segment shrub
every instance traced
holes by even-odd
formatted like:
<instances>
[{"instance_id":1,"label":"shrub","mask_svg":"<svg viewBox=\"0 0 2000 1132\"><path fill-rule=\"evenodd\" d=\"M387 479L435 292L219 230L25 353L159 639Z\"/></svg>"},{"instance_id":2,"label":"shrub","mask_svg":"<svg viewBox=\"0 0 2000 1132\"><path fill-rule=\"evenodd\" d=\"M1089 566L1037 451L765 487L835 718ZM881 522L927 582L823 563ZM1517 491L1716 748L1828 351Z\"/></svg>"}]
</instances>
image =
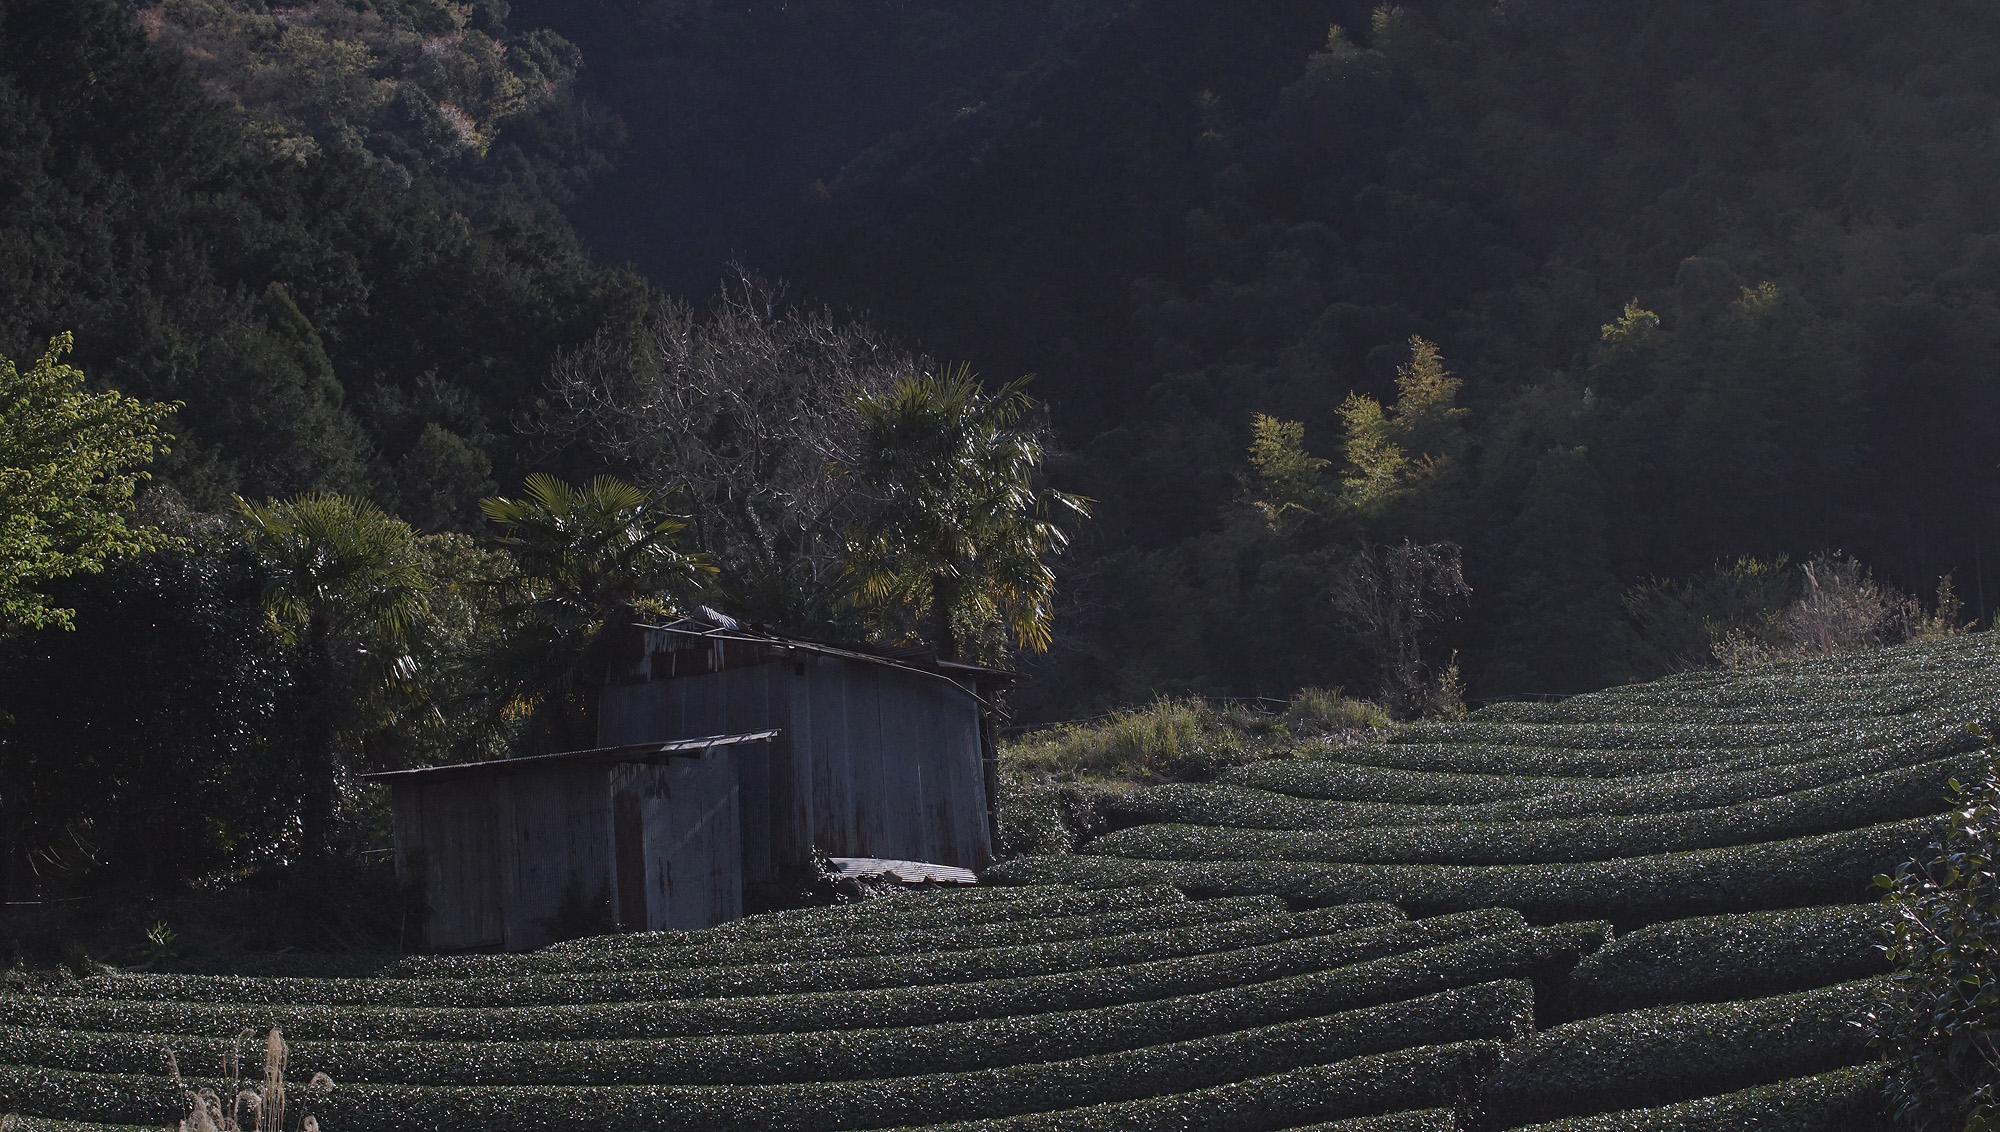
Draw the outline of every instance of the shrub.
<instances>
[{"instance_id":1,"label":"shrub","mask_svg":"<svg viewBox=\"0 0 2000 1132\"><path fill-rule=\"evenodd\" d=\"M1243 795L1245 802L1266 803L1264 792L1275 792L1303 800L1349 801L1354 809L1330 809L1323 818L1316 809L1295 807L1288 811L1315 819L1289 828L1317 828L1376 823L1353 820L1372 811L1359 806L1379 806L1384 813L1426 814L1415 806L1451 807L1434 815L1440 820L1491 820L1600 813L1642 813L1725 805L1801 790L1866 774L1953 757L1967 761L1976 746L1960 731L1920 742L1844 751L1803 760L1718 773L1713 767L1605 779L1453 774L1426 775L1415 772L1346 773L1346 766L1320 777L1314 764L1271 764L1298 773L1227 779L1204 790L1219 791L1224 784L1258 789L1258 795ZM1204 787L1163 787L1139 793L1126 808L1160 795L1173 798L1202 796ZM1389 776L1437 780L1422 797Z\"/></svg>"},{"instance_id":2,"label":"shrub","mask_svg":"<svg viewBox=\"0 0 2000 1132\"><path fill-rule=\"evenodd\" d=\"M565 1042L417 1042L398 1040L299 1043L293 1053L297 1063L332 1074L344 1084L505 1085L756 1084L823 1082L967 1071L1075 1059L1266 1028L1411 1000L1488 981L1462 965L1432 972L1397 963L1398 977L1382 978L1370 965L1141 1003L897 1029L827 1031L664 1040ZM191 1064L217 1064L229 1056L227 1040L35 1030L0 1035L0 1063L88 1072L113 1072L158 1061L163 1045ZM1514 1007L1523 1027L1531 1018L1525 985Z\"/></svg>"},{"instance_id":3,"label":"shrub","mask_svg":"<svg viewBox=\"0 0 2000 1132\"><path fill-rule=\"evenodd\" d=\"M1885 902L1896 918L1888 955L1895 965L1893 998L1873 1021L1880 1042L1902 1065L1897 1077L1898 1113L1915 1128L1960 1130L2000 1123L2000 827L2000 775L1991 764L1969 785L1951 783L1953 810L1943 834L1918 858L1906 862L1876 883L1889 891Z\"/></svg>"},{"instance_id":4,"label":"shrub","mask_svg":"<svg viewBox=\"0 0 2000 1132\"><path fill-rule=\"evenodd\" d=\"M1170 883L1202 895L1273 894L1296 905L1321 906L1368 900L1392 900L1417 916L1499 905L1517 908L1540 923L1600 915L1627 929L1662 920L1720 913L1862 900L1873 877L1910 858L1929 837L1936 819L1919 818L1853 831L1760 844L1585 863L1482 866L1310 864L1279 862L1165 862L1089 856L1027 858L995 866L989 875L1002 882L1125 885L1143 882Z\"/></svg>"},{"instance_id":5,"label":"shrub","mask_svg":"<svg viewBox=\"0 0 2000 1132\"><path fill-rule=\"evenodd\" d=\"M1380 1116L1321 1123L1293 1129L1292 1132L1455 1132L1458 1127L1456 1113L1450 1109L1427 1109Z\"/></svg>"},{"instance_id":6,"label":"shrub","mask_svg":"<svg viewBox=\"0 0 2000 1132\"><path fill-rule=\"evenodd\" d=\"M1806 989L1883 974L1890 968L1881 946L1893 915L1880 905L1840 905L1697 918L1658 924L1612 940L1601 950L1583 959L1571 976L1571 1003L1581 1016L1680 1002L1715 1002Z\"/></svg>"},{"instance_id":7,"label":"shrub","mask_svg":"<svg viewBox=\"0 0 2000 1132\"><path fill-rule=\"evenodd\" d=\"M905 956L892 964L873 958L640 971L463 979L276 979L126 974L61 985L56 992L117 999L170 999L253 1005L445 1006L494 1007L652 1001L673 998L723 998L842 987L852 990L1006 978L1150 960L1248 946L1328 929L1319 922L1285 914L1213 924L1075 941ZM1361 909L1362 922L1381 921L1380 909Z\"/></svg>"},{"instance_id":8,"label":"shrub","mask_svg":"<svg viewBox=\"0 0 2000 1132\"><path fill-rule=\"evenodd\" d=\"M1252 1132L1286 1128L1304 1120L1324 1120L1368 1112L1456 1102L1499 1059L1500 1046L1492 1042L1470 1042L1363 1058L1141 1101L1071 1109L1008 1119L971 1121L932 1127L925 1132L1147 1132L1207 1128ZM1389 1132L1392 1125L1367 1132Z\"/></svg>"},{"instance_id":9,"label":"shrub","mask_svg":"<svg viewBox=\"0 0 2000 1132\"><path fill-rule=\"evenodd\" d=\"M1150 859L1413 863L1473 865L1603 860L1780 840L1936 813L1952 771L1963 767L1962 758L1865 776L1777 797L1710 809L1512 822L1447 822L1338 830L1260 830L1178 824L1150 825L1111 834L1089 845L1089 853Z\"/></svg>"},{"instance_id":10,"label":"shrub","mask_svg":"<svg viewBox=\"0 0 2000 1132\"><path fill-rule=\"evenodd\" d=\"M1621 1111L1567 1119L1520 1128L1516 1132L1743 1132L1889 1132L1892 1122L1883 1096L1886 1066L1874 1065L1837 1070L1814 1077L1790 1080L1651 1109Z\"/></svg>"},{"instance_id":11,"label":"shrub","mask_svg":"<svg viewBox=\"0 0 2000 1132\"><path fill-rule=\"evenodd\" d=\"M1801 1077L1859 1063L1868 1057L1868 1036L1858 1021L1887 1000L1887 981L1876 979L1744 1002L1673 1006L1591 1018L1543 1031L1517 1044L1483 1093L1483 1107L1497 1128L1566 1116L1661 1105L1791 1077Z\"/></svg>"},{"instance_id":12,"label":"shrub","mask_svg":"<svg viewBox=\"0 0 2000 1132\"><path fill-rule=\"evenodd\" d=\"M1357 964L1475 936L1518 931L1524 924L1517 912L1493 909L1422 921L1349 929L1331 909L1287 917L1292 937L1235 949L1202 951L1181 957L992 981L741 998L503 1009L285 1007L0 997L0 1021L43 1027L149 1033L219 1033L257 1018L281 1023L296 1036L353 1040L390 1033L407 1038L476 1041L504 1034L516 1039L650 1038L896 1027L1042 1013L1156 1000Z\"/></svg>"},{"instance_id":13,"label":"shrub","mask_svg":"<svg viewBox=\"0 0 2000 1132\"><path fill-rule=\"evenodd\" d=\"M402 960L386 973L404 977L482 977L511 974L580 972L812 961L916 952L968 950L1101 937L1219 922L1284 911L1282 902L1271 898L1172 903L1126 911L991 922L958 928L928 927L792 939L724 939L702 945L686 945L669 950L637 948L514 955L418 956ZM882 929L888 924L865 925Z\"/></svg>"},{"instance_id":14,"label":"shrub","mask_svg":"<svg viewBox=\"0 0 2000 1132\"><path fill-rule=\"evenodd\" d=\"M1469 774L1609 778L1706 767L1718 771L1753 769L1873 748L1946 740L1961 730L1970 706L1858 724L1771 725L1758 741L1730 742L1725 738L1752 725L1718 726L1705 729L1630 728L1623 735L1607 736L1599 747L1567 746L1543 727L1508 736L1517 746L1495 741L1411 741L1353 745L1340 749L1343 761L1394 769ZM1754 741L1758 736L1736 735Z\"/></svg>"},{"instance_id":15,"label":"shrub","mask_svg":"<svg viewBox=\"0 0 2000 1132\"><path fill-rule=\"evenodd\" d=\"M1048 1112L1062 1108L1157 1098L1241 1081L1255 1073L1325 1066L1411 1046L1510 1036L1519 1030L1530 1008L1528 988L1520 983L1497 983L1321 1018L1098 1056L969 1072L808 1084L691 1086L416 1086L345 1084L318 1109L328 1126L350 1132L417 1126L441 1132L503 1128L622 1130L847 1129ZM173 1102L153 1079L0 1067L0 1099L32 1086L43 1115L164 1124ZM1440 1101L1436 1083L1406 1079L1415 1072L1438 1070L1437 1052L1364 1069L1365 1102L1378 1109L1388 1099L1409 1107ZM1340 1110L1337 1100L1303 1116L1362 1115L1367 1109Z\"/></svg>"}]
</instances>

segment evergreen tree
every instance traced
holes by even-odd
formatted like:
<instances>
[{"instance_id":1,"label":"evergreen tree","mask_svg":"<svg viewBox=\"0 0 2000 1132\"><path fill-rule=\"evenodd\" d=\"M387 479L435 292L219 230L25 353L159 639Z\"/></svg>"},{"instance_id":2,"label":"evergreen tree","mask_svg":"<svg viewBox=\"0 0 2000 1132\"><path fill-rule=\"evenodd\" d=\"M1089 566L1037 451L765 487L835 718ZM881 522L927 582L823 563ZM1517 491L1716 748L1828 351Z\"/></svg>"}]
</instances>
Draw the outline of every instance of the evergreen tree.
<instances>
[{"instance_id":1,"label":"evergreen tree","mask_svg":"<svg viewBox=\"0 0 2000 1132\"><path fill-rule=\"evenodd\" d=\"M1512 549L1507 586L1499 604L1500 630L1492 648L1487 680L1492 690L1508 693L1573 693L1602 687L1622 679L1624 658L1629 655L1619 582L1610 567L1606 533L1609 525L1600 482L1584 448L1553 448L1542 455L1516 518L1508 527L1505 540Z\"/></svg>"}]
</instances>

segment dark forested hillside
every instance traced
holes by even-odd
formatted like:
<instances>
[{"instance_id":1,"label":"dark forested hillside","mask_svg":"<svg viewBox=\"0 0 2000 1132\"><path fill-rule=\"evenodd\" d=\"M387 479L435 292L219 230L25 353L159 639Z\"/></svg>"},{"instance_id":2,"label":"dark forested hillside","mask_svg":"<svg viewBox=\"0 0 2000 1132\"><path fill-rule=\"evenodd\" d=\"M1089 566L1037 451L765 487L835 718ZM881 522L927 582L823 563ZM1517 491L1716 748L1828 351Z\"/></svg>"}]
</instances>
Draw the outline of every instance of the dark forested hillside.
<instances>
[{"instance_id":1,"label":"dark forested hillside","mask_svg":"<svg viewBox=\"0 0 2000 1132\"><path fill-rule=\"evenodd\" d=\"M2000 592L1987 543L2000 515L2000 477L1987 434L2000 406L2000 199L1993 195L1996 16L1975 3L1928 3L1900 9L1808 1L1761 5L1423 2L1346 14L1323 5L1212 6L1153 0L1113 18L1088 50L977 114L986 125L919 128L851 165L816 218L800 272L824 290L877 310L890 327L1005 372L1033 370L1080 453L1083 488L1105 501L1089 659L1064 680L1127 694L1164 681L1246 693L1312 678L1347 678L1333 624L1301 615L1323 587L1327 553L1356 541L1447 538L1464 545L1475 596L1459 641L1483 693L1570 691L1637 674L1620 591L1650 576L1688 576L1739 556L1849 551L1910 590L1928 592L1948 572L1982 618ZM1385 400L1412 333L1434 340L1463 385L1470 442L1458 469L1422 501L1281 538L1246 520L1240 500L1253 411L1304 421L1307 449L1340 457L1343 399L1355 389Z\"/></svg>"},{"instance_id":2,"label":"dark forested hillside","mask_svg":"<svg viewBox=\"0 0 2000 1132\"><path fill-rule=\"evenodd\" d=\"M145 397L183 401L166 478L199 507L311 489L355 489L429 529L471 526L474 502L542 463L587 472L601 455L550 448L534 407L563 348L636 326L652 283L699 304L733 257L936 358L967 361L990 382L1030 373L1068 450L1053 478L1099 501L1065 580L1072 604L1019 707L1049 715L1176 690L1277 693L1309 682L1374 686L1380 659L1333 594L1364 546L1459 545L1470 598L1426 649L1435 676L1455 649L1474 696L1571 691L1658 672L1759 569L1789 577L1813 555L1849 554L1904 591L1929 596L1949 574L1971 621L1999 605L2000 469L1984 434L2000 407L2000 199L1995 190L1996 15L1972 2L1600 5L1558 0L1202 4L1184 0L750 2L327 0L280 9L252 0L5 2L3 350L21 357L68 329L91 376ZM1270 414L1300 478L1286 507L1248 456L1255 414ZM1434 346L1439 433L1398 402L1415 338Z\"/></svg>"},{"instance_id":3,"label":"dark forested hillside","mask_svg":"<svg viewBox=\"0 0 2000 1132\"><path fill-rule=\"evenodd\" d=\"M523 471L509 418L540 390L553 352L646 300L642 283L592 267L560 219L537 221L533 189L493 190L507 176L476 169L456 181L418 180L360 147L272 148L250 118L208 93L179 51L150 48L132 9L109 1L10 0L0 6L0 241L1 351L12 358L38 354L56 332L75 332L78 361L93 377L141 397L182 402L167 480L200 506L220 506L232 491L257 496L335 489L373 494L429 527L468 525L478 496ZM500 123L492 160L533 166Z\"/></svg>"}]
</instances>

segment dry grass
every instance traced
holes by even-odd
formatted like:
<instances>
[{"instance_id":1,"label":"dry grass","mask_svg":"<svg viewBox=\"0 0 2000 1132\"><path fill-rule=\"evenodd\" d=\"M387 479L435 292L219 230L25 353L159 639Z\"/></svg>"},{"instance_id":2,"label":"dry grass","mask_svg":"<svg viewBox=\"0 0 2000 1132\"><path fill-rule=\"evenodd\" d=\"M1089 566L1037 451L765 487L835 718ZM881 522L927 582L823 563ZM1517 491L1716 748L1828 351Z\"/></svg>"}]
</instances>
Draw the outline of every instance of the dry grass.
<instances>
[{"instance_id":1,"label":"dry grass","mask_svg":"<svg viewBox=\"0 0 2000 1132\"><path fill-rule=\"evenodd\" d=\"M1104 830L1100 802L1160 782L1204 781L1225 768L1273 758L1313 757L1393 725L1389 713L1374 702L1349 698L1335 688L1302 690L1280 714L1196 697L1164 698L1144 708L1116 712L1097 720L1066 724L1025 735L1000 751L999 852L1002 856L1064 852Z\"/></svg>"},{"instance_id":2,"label":"dry grass","mask_svg":"<svg viewBox=\"0 0 2000 1132\"><path fill-rule=\"evenodd\" d=\"M239 1033L228 1062L227 1102L216 1090L187 1088L181 1078L177 1061L170 1050L166 1054L173 1079L186 1097L190 1114L178 1124L178 1132L285 1132L288 1101L287 1075L289 1048L276 1028L269 1031L265 1039L262 1079L253 1086L246 1086L242 1078L242 1056L244 1041L254 1039L254 1032L247 1029ZM314 1073L302 1091L302 1102L333 1089L333 1081L324 1073ZM320 1132L316 1118L302 1109L298 1132Z\"/></svg>"},{"instance_id":3,"label":"dry grass","mask_svg":"<svg viewBox=\"0 0 2000 1132\"><path fill-rule=\"evenodd\" d=\"M1766 616L1760 625L1712 627L1714 658L1730 669L1782 660L1815 657L1958 634L1970 627L1957 623L1963 612L1949 576L1941 580L1935 611L1927 615L1918 599L1874 578L1865 565L1846 557L1819 557L1802 565L1799 594L1787 607Z\"/></svg>"}]
</instances>

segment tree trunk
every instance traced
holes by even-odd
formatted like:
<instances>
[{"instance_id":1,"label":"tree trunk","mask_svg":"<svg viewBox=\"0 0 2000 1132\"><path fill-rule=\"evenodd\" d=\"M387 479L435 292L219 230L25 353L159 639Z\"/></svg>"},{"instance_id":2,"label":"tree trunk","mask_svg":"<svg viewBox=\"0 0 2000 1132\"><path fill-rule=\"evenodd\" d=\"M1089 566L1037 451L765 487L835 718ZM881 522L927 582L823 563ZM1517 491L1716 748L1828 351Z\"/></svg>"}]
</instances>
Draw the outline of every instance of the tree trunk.
<instances>
[{"instance_id":1,"label":"tree trunk","mask_svg":"<svg viewBox=\"0 0 2000 1132\"><path fill-rule=\"evenodd\" d=\"M334 744L335 711L331 648L331 626L322 614L312 620L299 677L301 725L298 737L302 773L301 810L302 854L308 861L321 861L330 855L338 807L337 759Z\"/></svg>"}]
</instances>

